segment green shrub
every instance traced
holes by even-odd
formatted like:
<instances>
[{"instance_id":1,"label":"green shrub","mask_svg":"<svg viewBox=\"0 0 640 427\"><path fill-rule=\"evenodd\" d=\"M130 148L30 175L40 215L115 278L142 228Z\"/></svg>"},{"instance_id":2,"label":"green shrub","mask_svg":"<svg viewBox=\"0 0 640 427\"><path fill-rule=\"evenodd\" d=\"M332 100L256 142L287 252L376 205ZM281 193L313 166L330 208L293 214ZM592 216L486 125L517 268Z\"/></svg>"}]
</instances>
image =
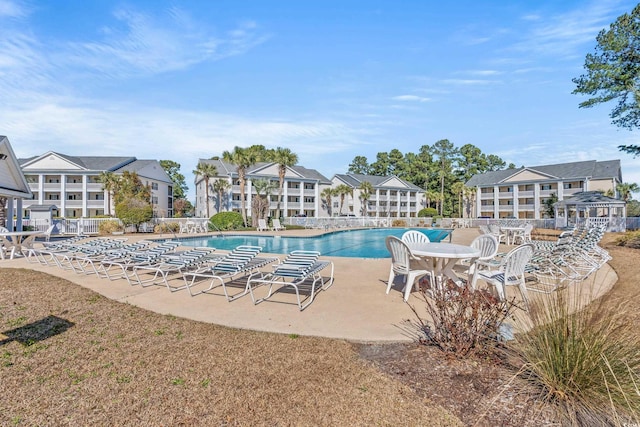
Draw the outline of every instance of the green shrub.
<instances>
[{"instance_id":1,"label":"green shrub","mask_svg":"<svg viewBox=\"0 0 640 427\"><path fill-rule=\"evenodd\" d=\"M124 230L123 226L121 222L116 219L111 220L103 221L98 225L99 234L103 235L107 234L111 234L114 232L119 232Z\"/></svg>"},{"instance_id":2,"label":"green shrub","mask_svg":"<svg viewBox=\"0 0 640 427\"><path fill-rule=\"evenodd\" d=\"M434 208L424 208L420 210L417 215L419 217L433 217L437 215L438 215L438 211Z\"/></svg>"},{"instance_id":3,"label":"green shrub","mask_svg":"<svg viewBox=\"0 0 640 427\"><path fill-rule=\"evenodd\" d=\"M220 212L211 217L210 222L216 228L220 230L233 230L238 229L243 227L243 222L242 215L237 212Z\"/></svg>"},{"instance_id":4,"label":"green shrub","mask_svg":"<svg viewBox=\"0 0 640 427\"><path fill-rule=\"evenodd\" d=\"M629 322L629 314L622 302L614 303L601 298L584 308L580 304L591 291L576 285L534 301L530 308L530 324L523 324L525 332L518 334L510 346L516 356L513 360L514 369L540 389L542 397L566 419L564 424L581 425L635 425L640 418L640 337L635 330L637 326Z\"/></svg>"},{"instance_id":5,"label":"green shrub","mask_svg":"<svg viewBox=\"0 0 640 427\"><path fill-rule=\"evenodd\" d=\"M143 223L151 220L153 215L153 209L150 203L146 201L134 198L129 198L118 204L117 204L115 209L117 217L121 220L125 227L131 225L135 226L137 231L138 226Z\"/></svg>"}]
</instances>

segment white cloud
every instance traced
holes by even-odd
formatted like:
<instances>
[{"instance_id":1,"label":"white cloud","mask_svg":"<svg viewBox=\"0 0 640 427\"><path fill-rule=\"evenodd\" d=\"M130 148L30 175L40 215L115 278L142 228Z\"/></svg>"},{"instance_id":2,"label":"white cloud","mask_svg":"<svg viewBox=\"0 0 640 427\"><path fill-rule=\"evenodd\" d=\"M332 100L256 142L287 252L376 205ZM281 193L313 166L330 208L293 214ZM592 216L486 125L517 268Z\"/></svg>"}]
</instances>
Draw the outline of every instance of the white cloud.
<instances>
[{"instance_id":1,"label":"white cloud","mask_svg":"<svg viewBox=\"0 0 640 427\"><path fill-rule=\"evenodd\" d=\"M430 98L418 96L416 95L398 95L400 96L396 96L392 97L392 99L398 101L419 102L427 102L431 100Z\"/></svg>"},{"instance_id":2,"label":"white cloud","mask_svg":"<svg viewBox=\"0 0 640 427\"><path fill-rule=\"evenodd\" d=\"M28 9L24 5L14 1L8 0L0 0L0 17L19 18L24 17L28 15Z\"/></svg>"},{"instance_id":3,"label":"white cloud","mask_svg":"<svg viewBox=\"0 0 640 427\"><path fill-rule=\"evenodd\" d=\"M66 54L75 67L113 76L126 76L138 74L147 75L188 68L200 62L215 60L242 54L267 40L269 36L261 33L255 22L244 22L220 35L212 34L208 28L193 21L187 13L174 7L163 15L157 16L127 8L120 8L113 14L117 22L113 25L102 28L102 38L91 42L73 42L68 45Z\"/></svg>"}]
</instances>

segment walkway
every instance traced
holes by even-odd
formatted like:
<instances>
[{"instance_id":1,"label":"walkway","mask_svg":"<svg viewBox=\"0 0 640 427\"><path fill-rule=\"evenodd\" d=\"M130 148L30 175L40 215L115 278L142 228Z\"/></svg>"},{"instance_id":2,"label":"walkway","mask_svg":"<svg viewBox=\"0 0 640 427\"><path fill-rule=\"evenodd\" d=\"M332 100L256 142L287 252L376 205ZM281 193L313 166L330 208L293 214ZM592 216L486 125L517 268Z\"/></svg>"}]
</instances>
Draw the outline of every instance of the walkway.
<instances>
[{"instance_id":1,"label":"walkway","mask_svg":"<svg viewBox=\"0 0 640 427\"><path fill-rule=\"evenodd\" d=\"M0 268L26 268L46 272L93 290L109 298L163 314L169 314L194 320L238 328L289 334L319 336L365 342L376 341L408 341L412 339L407 327L407 320L414 320L415 316L408 305L404 303L399 289L392 289L389 295L385 294L389 270L389 259L372 259L330 258L335 264L335 283L328 291L318 293L314 303L301 313L295 304L295 294L277 294L270 300L255 306L249 295L228 303L219 287L212 294L203 294L191 297L186 290L171 292L164 286L131 286L124 280L111 281L98 278L94 275L80 275L54 267L41 266L22 259L0 261ZM604 292L612 286L618 277L606 264L595 276L595 283L601 283L600 292ZM453 243L469 244L478 233L478 229L456 229L453 234ZM414 293L408 301L422 312L424 306L419 297ZM276 233L283 235L311 233L305 230L294 230ZM131 240L148 236L129 236Z\"/></svg>"}]
</instances>

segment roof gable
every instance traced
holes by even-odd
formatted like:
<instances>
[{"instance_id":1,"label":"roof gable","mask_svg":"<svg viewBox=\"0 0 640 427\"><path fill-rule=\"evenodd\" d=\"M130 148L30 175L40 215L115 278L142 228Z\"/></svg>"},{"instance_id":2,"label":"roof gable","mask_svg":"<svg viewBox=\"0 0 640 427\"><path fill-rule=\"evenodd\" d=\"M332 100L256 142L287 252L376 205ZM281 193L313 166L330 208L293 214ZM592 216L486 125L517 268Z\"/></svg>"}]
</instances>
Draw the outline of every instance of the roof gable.
<instances>
[{"instance_id":1,"label":"roof gable","mask_svg":"<svg viewBox=\"0 0 640 427\"><path fill-rule=\"evenodd\" d=\"M77 170L79 171L87 169L77 159L73 162L69 156L65 156L51 151L32 159L22 165L22 169L26 171L33 170Z\"/></svg>"},{"instance_id":2,"label":"roof gable","mask_svg":"<svg viewBox=\"0 0 640 427\"><path fill-rule=\"evenodd\" d=\"M512 182L531 181L535 181L553 179L557 177L542 173L534 169L524 168L526 169L521 169L509 177L503 180L502 182Z\"/></svg>"},{"instance_id":3,"label":"roof gable","mask_svg":"<svg viewBox=\"0 0 640 427\"><path fill-rule=\"evenodd\" d=\"M33 197L14 152L7 137L5 136L0 136L0 195L11 197L16 197L30 199Z\"/></svg>"},{"instance_id":4,"label":"roof gable","mask_svg":"<svg viewBox=\"0 0 640 427\"><path fill-rule=\"evenodd\" d=\"M396 188L398 187L405 188L409 188L409 187L405 182L394 176L391 176L386 180L380 183L379 186L382 187L392 187Z\"/></svg>"},{"instance_id":5,"label":"roof gable","mask_svg":"<svg viewBox=\"0 0 640 427\"><path fill-rule=\"evenodd\" d=\"M275 177L279 177L279 165L276 163L267 163L259 165L254 169L250 171L251 176L258 175L256 176ZM286 167L285 178L304 178L301 174L294 170L290 167Z\"/></svg>"}]
</instances>

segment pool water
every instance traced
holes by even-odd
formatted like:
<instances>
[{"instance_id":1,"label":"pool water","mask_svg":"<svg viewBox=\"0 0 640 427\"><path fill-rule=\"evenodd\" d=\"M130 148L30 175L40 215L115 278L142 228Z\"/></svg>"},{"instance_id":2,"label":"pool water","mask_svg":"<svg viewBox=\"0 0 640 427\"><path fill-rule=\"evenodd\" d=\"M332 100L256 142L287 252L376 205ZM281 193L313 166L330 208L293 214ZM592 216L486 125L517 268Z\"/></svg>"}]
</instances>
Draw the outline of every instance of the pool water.
<instances>
[{"instance_id":1,"label":"pool water","mask_svg":"<svg viewBox=\"0 0 640 427\"><path fill-rule=\"evenodd\" d=\"M222 250L231 250L240 245L253 245L262 247L265 253L287 254L295 250L315 250L326 256L366 258L389 258L390 256L385 244L385 238L390 235L400 238L410 228L382 228L378 229L364 229L337 231L318 236L294 237L251 235L224 235L220 237L194 237L179 240L186 246L211 247ZM435 229L416 229L428 236L431 241L438 242L450 235L451 230Z\"/></svg>"}]
</instances>

